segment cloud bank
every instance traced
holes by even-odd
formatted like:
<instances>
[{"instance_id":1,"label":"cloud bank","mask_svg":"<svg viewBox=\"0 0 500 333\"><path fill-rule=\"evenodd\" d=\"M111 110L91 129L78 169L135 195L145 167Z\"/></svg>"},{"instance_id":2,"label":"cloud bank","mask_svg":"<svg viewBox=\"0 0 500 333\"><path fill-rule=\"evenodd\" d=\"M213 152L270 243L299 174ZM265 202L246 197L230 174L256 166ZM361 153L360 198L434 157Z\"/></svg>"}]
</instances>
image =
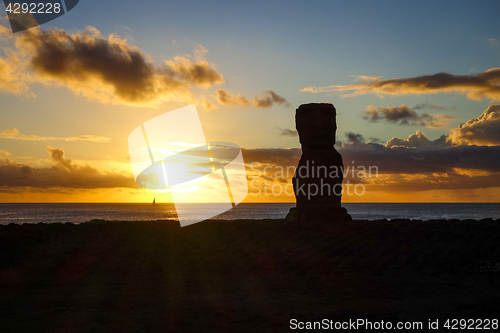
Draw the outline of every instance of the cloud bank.
<instances>
[{"instance_id":1,"label":"cloud bank","mask_svg":"<svg viewBox=\"0 0 500 333\"><path fill-rule=\"evenodd\" d=\"M49 168L38 168L25 164L19 164L14 162L8 158L0 158L0 192L4 192L8 191L12 188L18 188L22 187L39 189L56 188L88 189L107 188L137 188L132 175L125 175L115 172L103 172L86 164L79 164L65 157L65 152L61 149L48 146L47 150L54 165Z\"/></svg>"},{"instance_id":2,"label":"cloud bank","mask_svg":"<svg viewBox=\"0 0 500 333\"><path fill-rule=\"evenodd\" d=\"M357 175L348 174L345 179L353 183L364 183L367 187L367 191L409 192L433 190L464 190L500 187L500 147L497 136L488 136L488 133L500 133L500 124L498 117L500 106L492 105L479 117L471 120L457 128L452 130L450 136L442 136L435 140L429 140L423 132L419 131L405 138L393 137L385 145L373 142L367 142L360 133L346 132L347 143L338 149L343 157L345 168L355 168L376 166L379 178L361 178ZM0 192L10 191L14 188L33 188L37 189L60 188L78 189L109 188L137 188L131 175L112 172L103 172L86 164L79 164L66 157L64 150L48 146L46 150L54 164L51 168L40 168L13 162L11 154L5 151L0 151ZM265 174L269 175L265 180L284 183L289 181L302 154L301 148L243 149L242 150L250 181L257 177L252 167L261 171L261 177ZM278 166L286 170L292 166L291 174L275 174ZM484 145L476 145L481 140L486 140Z\"/></svg>"},{"instance_id":3,"label":"cloud bank","mask_svg":"<svg viewBox=\"0 0 500 333\"><path fill-rule=\"evenodd\" d=\"M450 135L443 135L436 140L429 140L422 130L403 138L393 137L385 145L377 142L367 142L361 133L345 132L346 140L345 145L336 145L343 158L345 168L360 170L363 166L366 170L376 165L379 177L375 178L364 178L348 173L345 178L352 184L358 182L364 183L368 191L377 191L414 193L416 191L451 190L468 190L500 187L500 105L491 105L482 115L451 130ZM257 163L252 166L260 172L271 176L281 169L292 167L292 173L287 175L290 179L293 175L293 167L297 165L302 152L298 147L287 149L242 149L245 161L250 171L253 162ZM267 177L268 181L277 181L277 177Z\"/></svg>"}]
</instances>

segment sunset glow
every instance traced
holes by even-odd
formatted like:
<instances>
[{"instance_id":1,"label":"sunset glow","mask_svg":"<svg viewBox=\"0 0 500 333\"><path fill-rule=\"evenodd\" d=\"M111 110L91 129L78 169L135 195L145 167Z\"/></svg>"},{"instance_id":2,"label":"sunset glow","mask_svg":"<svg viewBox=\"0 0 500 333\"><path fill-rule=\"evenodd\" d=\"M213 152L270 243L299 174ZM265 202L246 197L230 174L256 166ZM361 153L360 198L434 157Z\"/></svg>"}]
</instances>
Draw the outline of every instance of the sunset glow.
<instances>
[{"instance_id":1,"label":"sunset glow","mask_svg":"<svg viewBox=\"0 0 500 333\"><path fill-rule=\"evenodd\" d=\"M369 1L360 6L348 3L322 2L320 10L307 2L284 6L265 3L244 6L172 3L152 2L124 12L110 21L105 13L113 10L110 4L100 3L101 10L96 13L91 2L81 2L75 10L40 27L17 33L11 32L4 7L0 5L0 202L151 202L155 196L158 202L173 202L169 188L144 189L135 184L127 139L132 131L145 122L169 111L193 104L197 107L206 142L232 142L242 148L249 193L244 202L294 202L291 167L296 168L301 152L294 121L295 109L302 103L331 101L337 110L337 149L344 159L344 202L500 202L500 39L496 5L472 2L449 13L450 2L432 3L433 10L424 10L422 3L387 7ZM216 189L186 185L183 191L191 194L182 201L217 202ZM182 151L187 144L179 139L161 152L167 155ZM138 4L126 1L121 5L129 9ZM179 134L187 131L185 124L178 127ZM415 19L425 16L427 24Z\"/></svg>"}]
</instances>

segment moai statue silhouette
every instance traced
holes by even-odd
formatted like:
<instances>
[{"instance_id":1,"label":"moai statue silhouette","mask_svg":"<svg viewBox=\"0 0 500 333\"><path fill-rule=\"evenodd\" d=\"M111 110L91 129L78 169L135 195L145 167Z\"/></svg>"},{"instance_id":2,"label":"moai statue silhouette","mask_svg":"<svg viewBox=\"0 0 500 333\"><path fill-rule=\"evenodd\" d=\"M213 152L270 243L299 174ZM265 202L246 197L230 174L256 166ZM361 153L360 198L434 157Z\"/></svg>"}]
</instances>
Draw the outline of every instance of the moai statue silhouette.
<instances>
[{"instance_id":1,"label":"moai statue silhouette","mask_svg":"<svg viewBox=\"0 0 500 333\"><path fill-rule=\"evenodd\" d=\"M295 208L290 211L288 219L298 219L303 222L312 223L318 221L350 221L351 217L341 205L343 173L343 166L342 155L334 148L337 127L336 122L336 109L331 103L311 103L301 105L296 111L296 128L298 132L302 149L302 155L293 178L293 185L297 203Z\"/></svg>"}]
</instances>

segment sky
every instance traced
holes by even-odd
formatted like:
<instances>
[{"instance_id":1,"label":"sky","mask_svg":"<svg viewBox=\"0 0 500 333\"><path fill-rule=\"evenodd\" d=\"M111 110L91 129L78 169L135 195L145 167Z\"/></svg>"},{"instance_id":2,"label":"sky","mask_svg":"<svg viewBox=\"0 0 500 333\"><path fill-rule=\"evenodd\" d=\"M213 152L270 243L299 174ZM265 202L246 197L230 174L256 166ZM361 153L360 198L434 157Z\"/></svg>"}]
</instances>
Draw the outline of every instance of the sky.
<instances>
[{"instance_id":1,"label":"sky","mask_svg":"<svg viewBox=\"0 0 500 333\"><path fill-rule=\"evenodd\" d=\"M343 195L344 202L500 202L500 25L498 18L500 3L496 1L427 1L411 2L389 1L178 1L106 1L82 0L73 10L54 20L23 32L11 33L4 6L0 7L0 202L151 202L154 196L161 202L172 201L168 190L143 190L135 184L129 157L128 136L137 126L166 112L192 104L196 105L207 142L231 142L241 147L248 177L249 194L245 202L272 202L295 201L291 189L292 167L297 165L301 152L294 121L295 109L303 103L331 102L337 110L337 149L352 172L345 175L344 189L357 187L357 193ZM376 168L373 174L365 172L370 166Z\"/></svg>"}]
</instances>

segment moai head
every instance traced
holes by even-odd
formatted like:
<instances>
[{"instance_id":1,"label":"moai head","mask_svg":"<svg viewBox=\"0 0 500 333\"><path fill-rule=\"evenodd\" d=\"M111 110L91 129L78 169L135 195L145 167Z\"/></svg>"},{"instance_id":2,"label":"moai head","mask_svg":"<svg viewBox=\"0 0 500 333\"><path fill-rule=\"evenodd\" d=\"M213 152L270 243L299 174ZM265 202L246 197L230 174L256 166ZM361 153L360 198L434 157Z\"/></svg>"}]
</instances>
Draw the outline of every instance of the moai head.
<instances>
[{"instance_id":1,"label":"moai head","mask_svg":"<svg viewBox=\"0 0 500 333\"><path fill-rule=\"evenodd\" d=\"M300 143L304 146L332 146L335 144L336 124L336 109L331 103L311 103L301 105L296 110L296 114L295 118L296 122L296 128L299 135Z\"/></svg>"}]
</instances>

